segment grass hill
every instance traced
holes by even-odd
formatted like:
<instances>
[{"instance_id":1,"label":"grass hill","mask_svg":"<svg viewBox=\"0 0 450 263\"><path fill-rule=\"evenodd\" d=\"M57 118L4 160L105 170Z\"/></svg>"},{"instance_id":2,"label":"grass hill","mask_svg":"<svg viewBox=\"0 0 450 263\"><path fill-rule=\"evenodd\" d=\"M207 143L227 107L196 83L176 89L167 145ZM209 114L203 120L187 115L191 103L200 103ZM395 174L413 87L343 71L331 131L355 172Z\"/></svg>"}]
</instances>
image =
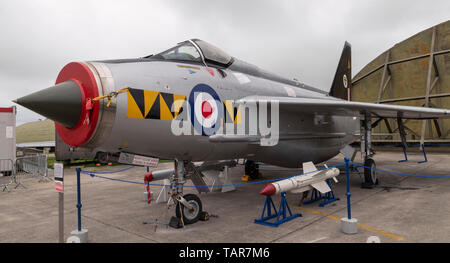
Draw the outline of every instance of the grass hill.
<instances>
[{"instance_id":1,"label":"grass hill","mask_svg":"<svg viewBox=\"0 0 450 263\"><path fill-rule=\"evenodd\" d=\"M38 121L27 123L21 125L16 127L16 143L38 142L45 141L55 141L55 127L53 121L47 119L47 120Z\"/></svg>"}]
</instances>

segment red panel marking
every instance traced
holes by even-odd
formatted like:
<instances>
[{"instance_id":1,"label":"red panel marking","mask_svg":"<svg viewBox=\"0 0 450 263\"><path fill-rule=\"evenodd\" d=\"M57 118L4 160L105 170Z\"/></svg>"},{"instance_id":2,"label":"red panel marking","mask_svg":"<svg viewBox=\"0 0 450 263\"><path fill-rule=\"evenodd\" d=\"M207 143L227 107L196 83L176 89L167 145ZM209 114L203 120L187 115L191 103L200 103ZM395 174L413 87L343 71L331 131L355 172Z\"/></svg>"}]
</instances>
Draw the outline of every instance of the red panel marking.
<instances>
[{"instance_id":1,"label":"red panel marking","mask_svg":"<svg viewBox=\"0 0 450 263\"><path fill-rule=\"evenodd\" d=\"M214 71L210 68L206 68L206 69L212 76L216 76L215 75Z\"/></svg>"},{"instance_id":2,"label":"red panel marking","mask_svg":"<svg viewBox=\"0 0 450 263\"><path fill-rule=\"evenodd\" d=\"M9 113L13 113L13 108L12 107L10 108L0 108L0 112Z\"/></svg>"}]
</instances>

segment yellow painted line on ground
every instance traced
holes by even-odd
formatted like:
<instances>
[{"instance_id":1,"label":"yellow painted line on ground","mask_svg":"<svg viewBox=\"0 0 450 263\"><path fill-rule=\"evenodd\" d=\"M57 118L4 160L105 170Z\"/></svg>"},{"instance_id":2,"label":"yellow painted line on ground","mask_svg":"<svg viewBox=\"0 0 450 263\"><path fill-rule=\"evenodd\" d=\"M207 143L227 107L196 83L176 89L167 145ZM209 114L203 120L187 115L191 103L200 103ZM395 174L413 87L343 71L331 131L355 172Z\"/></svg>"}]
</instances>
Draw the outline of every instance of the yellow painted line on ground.
<instances>
[{"instance_id":1,"label":"yellow painted line on ground","mask_svg":"<svg viewBox=\"0 0 450 263\"><path fill-rule=\"evenodd\" d=\"M380 234L385 236L399 241L403 241L404 239L403 237L387 232L366 225L360 224L358 224L358 227L366 230ZM292 206L298 209L311 213L323 216L337 221L341 221L341 218L328 214L318 211L303 207L295 206L296 205Z\"/></svg>"}]
</instances>

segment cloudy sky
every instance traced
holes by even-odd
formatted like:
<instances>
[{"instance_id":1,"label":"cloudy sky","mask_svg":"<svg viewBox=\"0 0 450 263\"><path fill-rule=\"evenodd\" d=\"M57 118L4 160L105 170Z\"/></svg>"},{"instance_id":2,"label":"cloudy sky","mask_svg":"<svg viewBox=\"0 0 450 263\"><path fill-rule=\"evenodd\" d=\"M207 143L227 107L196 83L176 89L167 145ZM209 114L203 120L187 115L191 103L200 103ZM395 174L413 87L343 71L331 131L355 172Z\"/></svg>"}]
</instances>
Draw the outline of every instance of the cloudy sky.
<instances>
[{"instance_id":1,"label":"cloudy sky","mask_svg":"<svg viewBox=\"0 0 450 263\"><path fill-rule=\"evenodd\" d=\"M181 41L191 38L200 38L218 46L234 56L286 77L298 79L303 82L325 90L329 89L343 45L346 40L352 44L354 75L374 58L397 43L423 30L450 19L450 0L354 0L288 1L282 0L264 1L260 0L248 1L239 0L217 1L207 0L149 1L129 0L125 1L101 0L90 1L78 0L28 0L0 0L0 107L13 105L11 100L53 85L60 69L66 64L73 61L139 57L159 52ZM42 117L18 105L17 124L34 121Z\"/></svg>"}]
</instances>

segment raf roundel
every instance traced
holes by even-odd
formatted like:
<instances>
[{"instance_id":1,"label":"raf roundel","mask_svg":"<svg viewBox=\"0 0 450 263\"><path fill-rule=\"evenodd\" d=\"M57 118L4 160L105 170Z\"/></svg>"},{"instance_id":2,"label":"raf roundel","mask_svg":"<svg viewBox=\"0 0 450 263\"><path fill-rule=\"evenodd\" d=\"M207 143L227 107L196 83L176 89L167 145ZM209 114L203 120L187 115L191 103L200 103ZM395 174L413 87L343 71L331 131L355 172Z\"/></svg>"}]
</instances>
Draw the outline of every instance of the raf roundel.
<instances>
[{"instance_id":1,"label":"raf roundel","mask_svg":"<svg viewBox=\"0 0 450 263\"><path fill-rule=\"evenodd\" d=\"M345 88L348 88L348 80L346 75L344 73L343 78L343 84Z\"/></svg>"},{"instance_id":2,"label":"raf roundel","mask_svg":"<svg viewBox=\"0 0 450 263\"><path fill-rule=\"evenodd\" d=\"M191 121L194 126L195 130L200 134L204 136L209 136L214 134L220 127L223 113L222 104L220 99L217 93L209 86L205 84L197 84L192 90L189 97L189 103L191 111Z\"/></svg>"}]
</instances>

